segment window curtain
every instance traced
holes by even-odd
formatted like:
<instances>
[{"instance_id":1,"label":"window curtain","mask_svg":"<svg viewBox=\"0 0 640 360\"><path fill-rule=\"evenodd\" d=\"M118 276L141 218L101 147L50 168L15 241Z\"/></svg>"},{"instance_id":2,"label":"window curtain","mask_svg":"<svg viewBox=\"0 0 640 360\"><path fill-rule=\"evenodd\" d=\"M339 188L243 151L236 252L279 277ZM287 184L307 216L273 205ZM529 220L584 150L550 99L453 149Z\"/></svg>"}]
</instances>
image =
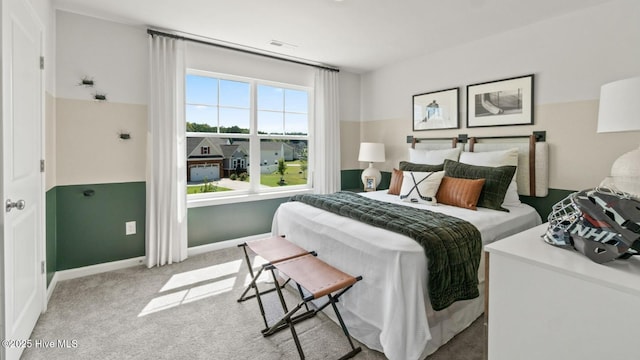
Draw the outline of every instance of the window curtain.
<instances>
[{"instance_id":1,"label":"window curtain","mask_svg":"<svg viewBox=\"0 0 640 360\"><path fill-rule=\"evenodd\" d=\"M163 36L149 35L150 73L150 92L148 118L147 157L146 210L146 258L148 267L161 266L186 259L187 255L186 163L186 141L184 111L184 81L185 76L184 41Z\"/></svg>"},{"instance_id":2,"label":"window curtain","mask_svg":"<svg viewBox=\"0 0 640 360\"><path fill-rule=\"evenodd\" d=\"M341 168L340 160L340 131L339 108L339 75L337 71L321 69L316 69L315 78L315 131L314 135L315 147L314 151L315 165L315 182L314 187L317 193L324 194L332 193L341 190L340 172Z\"/></svg>"}]
</instances>

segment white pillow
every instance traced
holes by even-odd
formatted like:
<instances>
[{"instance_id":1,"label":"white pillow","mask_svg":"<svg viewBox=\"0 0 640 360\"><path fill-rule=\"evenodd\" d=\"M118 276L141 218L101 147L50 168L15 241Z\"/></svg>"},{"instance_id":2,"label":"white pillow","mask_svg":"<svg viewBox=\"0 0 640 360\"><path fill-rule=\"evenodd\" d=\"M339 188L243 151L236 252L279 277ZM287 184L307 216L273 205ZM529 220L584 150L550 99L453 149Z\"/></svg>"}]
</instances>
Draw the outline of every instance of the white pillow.
<instances>
[{"instance_id":1,"label":"white pillow","mask_svg":"<svg viewBox=\"0 0 640 360\"><path fill-rule=\"evenodd\" d=\"M506 150L479 152L463 152L460 156L459 162L477 166L484 166L495 167L509 165L514 166L518 166L518 148L511 148ZM521 204L518 193L516 179L517 169L506 192L502 206L516 206Z\"/></svg>"},{"instance_id":2,"label":"white pillow","mask_svg":"<svg viewBox=\"0 0 640 360\"><path fill-rule=\"evenodd\" d=\"M443 164L445 159L449 159L451 160L458 161L459 155L460 157L461 148L453 148L449 149L435 150L417 149L409 148L409 161L413 163L420 164L438 165Z\"/></svg>"},{"instance_id":3,"label":"white pillow","mask_svg":"<svg viewBox=\"0 0 640 360\"><path fill-rule=\"evenodd\" d=\"M403 171L403 180L400 192L400 199L407 202L419 203L433 205L438 204L435 196L437 192L443 177L444 177L444 171L434 172L419 172Z\"/></svg>"}]
</instances>

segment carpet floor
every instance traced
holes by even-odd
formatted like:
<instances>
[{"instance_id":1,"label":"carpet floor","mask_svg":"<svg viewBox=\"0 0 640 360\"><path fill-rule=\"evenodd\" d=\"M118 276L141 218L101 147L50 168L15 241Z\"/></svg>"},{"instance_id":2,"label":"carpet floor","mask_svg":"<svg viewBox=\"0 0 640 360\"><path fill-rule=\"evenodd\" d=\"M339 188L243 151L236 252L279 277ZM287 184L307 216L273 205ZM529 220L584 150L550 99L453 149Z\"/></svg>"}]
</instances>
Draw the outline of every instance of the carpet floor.
<instances>
[{"instance_id":1,"label":"carpet floor","mask_svg":"<svg viewBox=\"0 0 640 360\"><path fill-rule=\"evenodd\" d=\"M22 360L53 359L246 359L264 360L295 359L299 358L289 329L265 338L260 331L264 326L255 299L240 303L236 302L248 280L248 272L240 249L234 247L194 256L181 263L151 269L141 266L58 282L52 295L46 313L42 314L32 334L32 347L24 350ZM335 359L349 351L350 347L339 326L322 314L297 324L296 328L307 359ZM482 360L485 338L481 317L468 328L426 359ZM354 359L385 359L385 355L362 346L362 351ZM273 298L265 300L268 313L272 314L280 307ZM292 292L284 291L289 304L295 304L296 298Z\"/></svg>"}]
</instances>

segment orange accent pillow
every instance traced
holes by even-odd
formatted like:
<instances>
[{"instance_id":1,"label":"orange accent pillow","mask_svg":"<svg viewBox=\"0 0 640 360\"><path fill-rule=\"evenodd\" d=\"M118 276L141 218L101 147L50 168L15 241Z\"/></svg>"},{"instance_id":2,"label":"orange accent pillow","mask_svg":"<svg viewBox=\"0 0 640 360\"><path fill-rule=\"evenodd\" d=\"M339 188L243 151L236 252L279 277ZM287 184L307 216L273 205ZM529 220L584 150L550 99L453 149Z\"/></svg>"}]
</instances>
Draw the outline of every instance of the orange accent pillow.
<instances>
[{"instance_id":1,"label":"orange accent pillow","mask_svg":"<svg viewBox=\"0 0 640 360\"><path fill-rule=\"evenodd\" d=\"M393 195L400 195L403 179L403 172L402 170L398 170L394 168L391 177L390 185L387 193Z\"/></svg>"},{"instance_id":2,"label":"orange accent pillow","mask_svg":"<svg viewBox=\"0 0 640 360\"><path fill-rule=\"evenodd\" d=\"M442 180L436 196L438 203L450 205L473 210L477 210L477 204L486 179L464 179L445 176Z\"/></svg>"}]
</instances>

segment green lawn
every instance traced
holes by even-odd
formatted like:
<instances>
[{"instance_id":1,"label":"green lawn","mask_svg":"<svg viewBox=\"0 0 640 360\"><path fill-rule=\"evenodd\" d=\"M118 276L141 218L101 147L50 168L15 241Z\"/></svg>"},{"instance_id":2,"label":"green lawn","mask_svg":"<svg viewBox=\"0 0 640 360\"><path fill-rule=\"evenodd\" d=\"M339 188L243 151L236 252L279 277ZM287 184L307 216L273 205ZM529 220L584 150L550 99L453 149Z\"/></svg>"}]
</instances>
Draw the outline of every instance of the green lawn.
<instances>
[{"instance_id":1,"label":"green lawn","mask_svg":"<svg viewBox=\"0 0 640 360\"><path fill-rule=\"evenodd\" d=\"M214 185L210 183L205 188L205 184L204 184L197 186L188 186L187 189L187 194L194 194L210 192L215 192L228 191L233 190L228 188L218 186L214 186Z\"/></svg>"},{"instance_id":2,"label":"green lawn","mask_svg":"<svg viewBox=\"0 0 640 360\"><path fill-rule=\"evenodd\" d=\"M304 177L304 174L299 174L297 168L293 167L292 168L288 168L284 176L284 178L286 185L297 185L306 184L308 180ZM280 174L275 173L273 174L261 174L261 184L267 186L274 187L279 186Z\"/></svg>"},{"instance_id":3,"label":"green lawn","mask_svg":"<svg viewBox=\"0 0 640 360\"><path fill-rule=\"evenodd\" d=\"M288 168L286 169L284 177L285 185L303 185L307 183L306 174L302 173L299 173L300 169L300 160L289 162L287 162ZM194 186L187 186L187 194L194 194L210 192L230 191L231 189L213 185L213 183L208 183L207 187L205 184ZM260 181L262 185L273 187L279 186L280 176L277 172L270 174L261 174ZM245 179L248 183L249 178Z\"/></svg>"}]
</instances>

